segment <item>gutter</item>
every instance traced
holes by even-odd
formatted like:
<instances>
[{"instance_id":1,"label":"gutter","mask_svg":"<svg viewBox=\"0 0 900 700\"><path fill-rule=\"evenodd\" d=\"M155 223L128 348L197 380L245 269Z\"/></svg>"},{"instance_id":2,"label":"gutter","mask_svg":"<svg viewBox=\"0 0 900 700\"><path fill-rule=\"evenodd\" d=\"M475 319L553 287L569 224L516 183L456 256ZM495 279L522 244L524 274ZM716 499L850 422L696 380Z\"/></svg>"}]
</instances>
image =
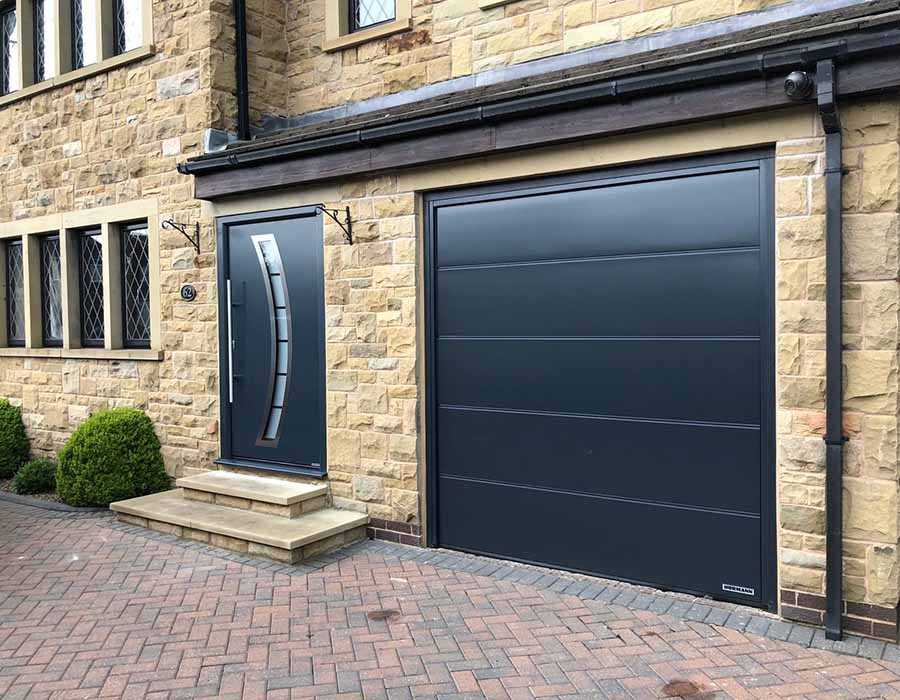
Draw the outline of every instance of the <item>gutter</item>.
<instances>
[{"instance_id":1,"label":"gutter","mask_svg":"<svg viewBox=\"0 0 900 700\"><path fill-rule=\"evenodd\" d=\"M237 121L237 138L241 141L249 141L251 137L249 99L248 50L246 12L246 0L233 0L233 10L235 23L236 81ZM178 171L183 172L179 164Z\"/></svg>"},{"instance_id":2,"label":"gutter","mask_svg":"<svg viewBox=\"0 0 900 700\"><path fill-rule=\"evenodd\" d=\"M446 131L467 126L486 125L551 111L562 111L584 105L627 101L638 97L767 76L802 65L810 65L822 60L845 60L873 54L900 50L900 29L892 28L842 38L813 41L797 47L733 57L641 75L613 79L586 85L549 90L530 96L511 98L477 106L467 106L442 113L391 121L313 136L256 142L233 147L224 152L203 155L178 164L179 173L198 175L335 151Z\"/></svg>"}]
</instances>

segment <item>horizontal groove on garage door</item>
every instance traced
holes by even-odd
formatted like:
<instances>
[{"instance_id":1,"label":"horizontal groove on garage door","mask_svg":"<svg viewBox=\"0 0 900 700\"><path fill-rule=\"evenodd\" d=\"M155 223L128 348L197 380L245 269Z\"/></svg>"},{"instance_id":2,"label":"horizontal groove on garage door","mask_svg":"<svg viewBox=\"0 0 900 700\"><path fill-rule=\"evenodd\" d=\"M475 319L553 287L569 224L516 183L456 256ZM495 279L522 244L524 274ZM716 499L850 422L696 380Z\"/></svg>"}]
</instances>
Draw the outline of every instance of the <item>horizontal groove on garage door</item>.
<instances>
[{"instance_id":1,"label":"horizontal groove on garage door","mask_svg":"<svg viewBox=\"0 0 900 700\"><path fill-rule=\"evenodd\" d=\"M523 484L507 483L484 479L474 479L452 474L442 474L441 478L452 480L512 489L520 489L566 495L645 506L712 513L729 516L758 519L760 514L728 509L698 506L643 498L629 497L603 493L589 493L564 489Z\"/></svg>"},{"instance_id":2,"label":"horizontal groove on garage door","mask_svg":"<svg viewBox=\"0 0 900 700\"><path fill-rule=\"evenodd\" d=\"M600 495L622 496L698 507L756 513L761 511L759 475L760 443L759 426L539 412L503 409L439 406L440 429L437 438L442 461L441 475Z\"/></svg>"},{"instance_id":3,"label":"horizontal groove on garage door","mask_svg":"<svg viewBox=\"0 0 900 700\"><path fill-rule=\"evenodd\" d=\"M755 246L759 244L759 175L755 166L744 170L689 175L672 179L619 183L613 182L585 184L582 188L533 196L527 192L515 192L500 199L441 207L437 252L437 267L506 262L514 255L517 260L560 259L712 248Z\"/></svg>"},{"instance_id":4,"label":"horizontal groove on garage door","mask_svg":"<svg viewBox=\"0 0 900 700\"><path fill-rule=\"evenodd\" d=\"M523 267L549 265L626 260L695 256L705 255L750 252L759 251L759 246L741 246L739 247L717 248L690 250L672 250L643 253L623 253L600 256L591 256L576 258L564 258L512 261L438 266L437 271L492 269L508 267Z\"/></svg>"},{"instance_id":5,"label":"horizontal groove on garage door","mask_svg":"<svg viewBox=\"0 0 900 700\"><path fill-rule=\"evenodd\" d=\"M711 591L711 580L754 589L758 594L742 598L746 602L758 602L761 578L758 559L761 519L703 510L665 508L609 499L599 509L595 498L528 489L512 489L492 484L441 478L440 495L442 505L465 504L465 517L448 507L438 508L438 525L443 546L579 570L691 592ZM503 504L504 517L496 517L498 505Z\"/></svg>"},{"instance_id":6,"label":"horizontal groove on garage door","mask_svg":"<svg viewBox=\"0 0 900 700\"><path fill-rule=\"evenodd\" d=\"M609 415L618 415L732 423L760 423L759 386L759 343L659 341L630 340L609 342L583 339L522 341L503 339L470 341L439 340L438 351L442 359L436 385L441 404ZM530 377L545 378L537 382L523 380Z\"/></svg>"},{"instance_id":7,"label":"horizontal groove on garage door","mask_svg":"<svg viewBox=\"0 0 900 700\"><path fill-rule=\"evenodd\" d=\"M438 324L441 336L630 336L665 335L678 336L757 336L761 333L757 293L760 283L759 249L743 249L686 256L620 257L573 262L565 265L533 265L445 270L437 272ZM590 309L590 313L572 314L573 309Z\"/></svg>"}]
</instances>

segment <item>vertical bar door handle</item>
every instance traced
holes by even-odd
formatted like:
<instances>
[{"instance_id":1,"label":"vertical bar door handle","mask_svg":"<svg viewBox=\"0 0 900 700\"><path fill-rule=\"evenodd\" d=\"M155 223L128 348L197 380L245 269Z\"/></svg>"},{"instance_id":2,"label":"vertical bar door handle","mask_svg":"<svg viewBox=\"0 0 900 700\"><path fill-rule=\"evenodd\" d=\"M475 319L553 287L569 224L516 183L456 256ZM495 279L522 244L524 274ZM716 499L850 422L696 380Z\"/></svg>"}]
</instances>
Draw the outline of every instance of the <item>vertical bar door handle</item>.
<instances>
[{"instance_id":1,"label":"vertical bar door handle","mask_svg":"<svg viewBox=\"0 0 900 700\"><path fill-rule=\"evenodd\" d=\"M228 348L228 371L229 393L229 403L233 405L234 362L233 353L234 355L233 320L232 293L231 284L231 280L227 278L226 283L227 310Z\"/></svg>"}]
</instances>

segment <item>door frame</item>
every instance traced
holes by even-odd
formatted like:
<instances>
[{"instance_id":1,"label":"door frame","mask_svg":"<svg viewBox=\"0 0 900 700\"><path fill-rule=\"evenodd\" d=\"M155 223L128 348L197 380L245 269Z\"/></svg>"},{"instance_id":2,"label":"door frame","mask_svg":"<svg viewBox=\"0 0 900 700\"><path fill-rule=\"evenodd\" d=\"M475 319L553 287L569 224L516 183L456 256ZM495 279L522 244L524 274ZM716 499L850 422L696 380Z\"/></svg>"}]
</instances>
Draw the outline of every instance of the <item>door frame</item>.
<instances>
[{"instance_id":1,"label":"door frame","mask_svg":"<svg viewBox=\"0 0 900 700\"><path fill-rule=\"evenodd\" d=\"M219 465L301 476L324 478L327 474L327 440L325 338L324 263L324 244L317 246L317 263L322 272L320 279L321 283L317 285L318 331L322 341L318 356L319 370L316 380L317 388L316 393L320 404L323 455L321 468L298 466L276 462L257 461L233 456L231 445L232 405L229 395L231 369L229 351L230 337L228 283L230 276L230 249L229 230L231 226L310 217L320 220L319 230L322 231L321 216L318 205L304 206L216 217L217 245L218 332L219 350L220 456L214 462Z\"/></svg>"},{"instance_id":2,"label":"door frame","mask_svg":"<svg viewBox=\"0 0 900 700\"><path fill-rule=\"evenodd\" d=\"M688 174L721 172L745 162L757 162L761 179L759 191L760 253L762 259L761 390L760 403L761 458L760 558L763 608L773 612L778 610L777 575L777 534L775 360L775 181L774 170L775 144L765 147L733 150L709 155L675 157L647 163L615 166L569 174L550 174L518 180L437 190L423 194L425 368L426 507L428 516L426 542L429 547L440 547L438 504L438 434L436 317L437 301L435 275L437 242L435 220L437 209L450 203L464 204L516 196L528 196L577 189L580 184L585 188L604 181L639 182L680 173ZM628 582L660 589L658 584L628 580ZM615 576L593 572L578 572L616 580ZM679 592L708 597L708 592L685 590ZM523 562L545 566L541 562Z\"/></svg>"}]
</instances>

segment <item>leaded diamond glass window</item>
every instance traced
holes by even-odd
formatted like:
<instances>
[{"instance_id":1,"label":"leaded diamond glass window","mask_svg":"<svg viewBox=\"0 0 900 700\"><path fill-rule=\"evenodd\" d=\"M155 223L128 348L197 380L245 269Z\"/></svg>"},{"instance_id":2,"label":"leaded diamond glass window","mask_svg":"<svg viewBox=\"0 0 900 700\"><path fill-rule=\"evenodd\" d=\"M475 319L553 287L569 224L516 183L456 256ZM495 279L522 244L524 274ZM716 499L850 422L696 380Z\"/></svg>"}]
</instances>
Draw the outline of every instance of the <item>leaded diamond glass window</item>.
<instances>
[{"instance_id":1,"label":"leaded diamond glass window","mask_svg":"<svg viewBox=\"0 0 900 700\"><path fill-rule=\"evenodd\" d=\"M349 0L349 23L351 32L363 29L395 19L395 0Z\"/></svg>"},{"instance_id":2,"label":"leaded diamond glass window","mask_svg":"<svg viewBox=\"0 0 900 700\"><path fill-rule=\"evenodd\" d=\"M72 68L77 69L96 62L97 40L97 24L98 0L71 0L71 35L72 57Z\"/></svg>"},{"instance_id":3,"label":"leaded diamond glass window","mask_svg":"<svg viewBox=\"0 0 900 700\"><path fill-rule=\"evenodd\" d=\"M62 344L63 323L62 318L61 273L60 240L58 236L48 236L42 238L40 242L40 261L41 301L43 344L47 346L58 346Z\"/></svg>"},{"instance_id":4,"label":"leaded diamond glass window","mask_svg":"<svg viewBox=\"0 0 900 700\"><path fill-rule=\"evenodd\" d=\"M33 42L34 66L34 83L44 80L46 63L45 56L45 20L44 11L45 5L44 0L33 0L33 17L32 15L34 35Z\"/></svg>"},{"instance_id":5,"label":"leaded diamond glass window","mask_svg":"<svg viewBox=\"0 0 900 700\"><path fill-rule=\"evenodd\" d=\"M82 345L86 347L102 347L104 343L104 314L103 291L102 238L98 228L81 232L79 244L79 267L81 336Z\"/></svg>"},{"instance_id":6,"label":"leaded diamond glass window","mask_svg":"<svg viewBox=\"0 0 900 700\"><path fill-rule=\"evenodd\" d=\"M13 346L23 346L25 341L24 271L23 248L21 241L11 241L6 243L7 321L7 329L8 345Z\"/></svg>"},{"instance_id":7,"label":"leaded diamond glass window","mask_svg":"<svg viewBox=\"0 0 900 700\"><path fill-rule=\"evenodd\" d=\"M0 94L7 94L20 88L20 53L16 33L17 17L15 5L0 11Z\"/></svg>"},{"instance_id":8,"label":"leaded diamond glass window","mask_svg":"<svg viewBox=\"0 0 900 700\"><path fill-rule=\"evenodd\" d=\"M114 41L116 54L120 54L139 47L142 42L142 7L141 0L113 0Z\"/></svg>"},{"instance_id":9,"label":"leaded diamond glass window","mask_svg":"<svg viewBox=\"0 0 900 700\"><path fill-rule=\"evenodd\" d=\"M121 245L122 249L123 327L123 344L127 347L150 347L150 303L149 280L149 246L148 231L145 224L123 227Z\"/></svg>"}]
</instances>

